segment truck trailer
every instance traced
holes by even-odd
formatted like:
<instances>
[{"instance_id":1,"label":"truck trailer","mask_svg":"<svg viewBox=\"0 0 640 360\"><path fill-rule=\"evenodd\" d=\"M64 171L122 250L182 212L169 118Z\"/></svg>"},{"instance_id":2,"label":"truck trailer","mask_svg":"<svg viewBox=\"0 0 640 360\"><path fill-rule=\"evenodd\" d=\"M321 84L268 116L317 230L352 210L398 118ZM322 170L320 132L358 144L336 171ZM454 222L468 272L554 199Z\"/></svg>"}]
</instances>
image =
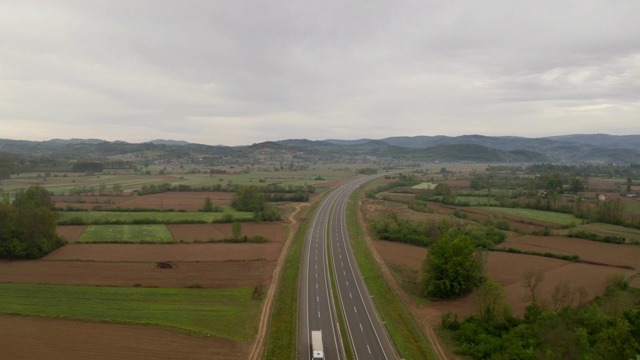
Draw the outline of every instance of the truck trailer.
<instances>
[{"instance_id":1,"label":"truck trailer","mask_svg":"<svg viewBox=\"0 0 640 360\"><path fill-rule=\"evenodd\" d=\"M322 334L321 330L317 330L315 331L311 331L311 335L312 357L313 360L322 360L324 359L324 355L322 339Z\"/></svg>"}]
</instances>

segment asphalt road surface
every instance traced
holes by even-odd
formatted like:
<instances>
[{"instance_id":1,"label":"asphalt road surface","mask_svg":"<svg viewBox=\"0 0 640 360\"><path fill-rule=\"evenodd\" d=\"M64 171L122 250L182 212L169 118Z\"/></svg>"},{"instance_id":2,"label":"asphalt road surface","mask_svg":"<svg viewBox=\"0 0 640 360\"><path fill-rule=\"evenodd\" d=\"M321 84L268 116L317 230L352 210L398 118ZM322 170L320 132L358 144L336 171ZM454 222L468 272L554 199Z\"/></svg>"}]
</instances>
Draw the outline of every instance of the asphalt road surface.
<instances>
[{"instance_id":1,"label":"asphalt road surface","mask_svg":"<svg viewBox=\"0 0 640 360\"><path fill-rule=\"evenodd\" d=\"M298 350L300 359L311 359L311 330L322 330L325 359L345 359L344 347L341 340L336 313L336 306L340 306L345 322L347 334L355 359L397 359L396 355L375 309L359 271L349 242L345 216L346 206L350 195L358 186L380 175L375 175L353 181L334 190L322 203L313 218L308 230L303 257L301 278L299 288L299 333ZM328 266L332 266L335 275L336 293L340 304L334 304L329 270ZM330 263L327 251L327 235L329 235L331 258Z\"/></svg>"}]
</instances>

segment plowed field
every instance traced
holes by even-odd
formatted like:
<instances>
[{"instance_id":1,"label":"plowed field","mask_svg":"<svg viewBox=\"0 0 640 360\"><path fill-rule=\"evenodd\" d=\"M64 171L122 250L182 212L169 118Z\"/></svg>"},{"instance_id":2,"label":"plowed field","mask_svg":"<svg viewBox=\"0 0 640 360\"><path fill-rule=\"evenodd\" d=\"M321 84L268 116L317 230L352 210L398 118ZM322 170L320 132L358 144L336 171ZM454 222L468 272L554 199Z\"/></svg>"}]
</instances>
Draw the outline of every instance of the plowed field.
<instances>
[{"instance_id":1,"label":"plowed field","mask_svg":"<svg viewBox=\"0 0 640 360\"><path fill-rule=\"evenodd\" d=\"M583 239L555 236L532 236L528 235L524 236L510 238L497 247L504 248L512 247L523 250L542 252L549 252L559 254L575 254L579 255L581 260L616 266L621 266L640 267L640 246L608 244Z\"/></svg>"},{"instance_id":2,"label":"plowed field","mask_svg":"<svg viewBox=\"0 0 640 360\"><path fill-rule=\"evenodd\" d=\"M46 359L56 360L95 359L146 359L150 360L175 359L247 359L249 352L249 343L218 338L201 338L151 327L84 322L58 319L37 318L5 315L0 315L0 337L2 344L1 358L17 360Z\"/></svg>"},{"instance_id":3,"label":"plowed field","mask_svg":"<svg viewBox=\"0 0 640 360\"><path fill-rule=\"evenodd\" d=\"M175 224L166 226L173 236L176 242L185 241L191 241L195 240L206 241L212 238L218 240L232 237L232 224ZM285 225L281 224L251 223L241 223L242 234L251 237L257 235L262 235L266 237L272 242L282 242L286 240L288 230Z\"/></svg>"},{"instance_id":4,"label":"plowed field","mask_svg":"<svg viewBox=\"0 0 640 360\"><path fill-rule=\"evenodd\" d=\"M203 207L206 198L210 197L214 205L230 205L235 194L230 192L165 192L167 193L154 194L132 197L128 200L119 204L121 207L136 208L169 209L191 211L197 211Z\"/></svg>"},{"instance_id":5,"label":"plowed field","mask_svg":"<svg viewBox=\"0 0 640 360\"><path fill-rule=\"evenodd\" d=\"M182 244L71 244L58 249L46 256L44 260L73 260L96 261L112 261L116 262L127 261L139 262L144 261L233 261L262 259L271 260L278 260L283 242L269 242L267 243L244 243L240 244L224 243Z\"/></svg>"},{"instance_id":6,"label":"plowed field","mask_svg":"<svg viewBox=\"0 0 640 360\"><path fill-rule=\"evenodd\" d=\"M65 261L30 260L32 261L6 261L0 262L0 283L25 283L48 284L112 286L177 287L187 287L196 284L203 287L229 288L234 287L250 287L269 281L277 262L273 260L179 262L172 263L173 269L161 269L156 267L154 261L142 262Z\"/></svg>"},{"instance_id":7,"label":"plowed field","mask_svg":"<svg viewBox=\"0 0 640 360\"><path fill-rule=\"evenodd\" d=\"M556 286L567 281L575 293L581 287L587 291L587 297L583 300L590 300L604 291L607 277L614 273L621 273L627 276L634 274L633 270L612 267L578 263L573 263L561 260L535 256L495 252L490 252L487 257L486 270L486 275L504 286L506 300L513 309L515 314L522 316L525 308L529 303L524 299L527 290L522 286L525 272L541 270L545 273L545 278L539 288L538 297L550 304L551 295ZM374 241L376 250L386 262L394 264L407 266L414 269L420 269L426 253L425 249L410 245L381 241ZM438 302L428 305L428 309L419 310L423 317L434 324L440 320L439 315L449 311L457 312L461 317L476 312L473 296L469 296L454 301ZM434 309L438 316L434 316Z\"/></svg>"}]
</instances>

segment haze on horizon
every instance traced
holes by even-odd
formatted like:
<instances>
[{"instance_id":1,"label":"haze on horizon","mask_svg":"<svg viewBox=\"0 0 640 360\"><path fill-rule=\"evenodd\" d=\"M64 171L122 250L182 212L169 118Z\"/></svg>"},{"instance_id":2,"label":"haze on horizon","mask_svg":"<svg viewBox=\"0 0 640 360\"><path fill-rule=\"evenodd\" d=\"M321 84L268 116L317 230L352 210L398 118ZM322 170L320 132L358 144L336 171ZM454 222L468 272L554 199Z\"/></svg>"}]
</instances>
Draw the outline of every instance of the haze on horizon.
<instances>
[{"instance_id":1,"label":"haze on horizon","mask_svg":"<svg viewBox=\"0 0 640 360\"><path fill-rule=\"evenodd\" d=\"M243 145L270 140L305 138L313 140L375 138L420 135L481 135L537 137L581 133L640 134L640 2L631 0L459 1L362 1L221 0L211 1L135 0L94 1L76 0L32 1L6 0L0 4L0 138L31 140L87 138L141 142L157 139L173 139L205 144Z\"/></svg>"}]
</instances>

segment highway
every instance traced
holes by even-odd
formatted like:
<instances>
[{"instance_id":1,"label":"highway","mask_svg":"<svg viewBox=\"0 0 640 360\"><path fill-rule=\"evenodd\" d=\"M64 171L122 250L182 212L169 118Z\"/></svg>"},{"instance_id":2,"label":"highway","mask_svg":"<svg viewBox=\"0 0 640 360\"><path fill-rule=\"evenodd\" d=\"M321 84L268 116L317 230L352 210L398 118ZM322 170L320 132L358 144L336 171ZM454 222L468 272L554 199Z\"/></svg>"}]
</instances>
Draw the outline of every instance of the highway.
<instances>
[{"instance_id":1,"label":"highway","mask_svg":"<svg viewBox=\"0 0 640 360\"><path fill-rule=\"evenodd\" d=\"M299 288L299 336L298 347L299 359L311 359L310 332L314 330L322 330L325 355L325 359L345 359L345 352L339 331L328 266L333 266L335 277L337 294L347 330L347 335L355 359L397 359L396 355L371 300L357 267L348 239L345 215L346 205L351 194L358 186L380 175L375 175L356 180L341 186L328 195L316 212L309 227L304 250ZM332 263L328 262L327 245L327 234L329 236Z\"/></svg>"}]
</instances>

